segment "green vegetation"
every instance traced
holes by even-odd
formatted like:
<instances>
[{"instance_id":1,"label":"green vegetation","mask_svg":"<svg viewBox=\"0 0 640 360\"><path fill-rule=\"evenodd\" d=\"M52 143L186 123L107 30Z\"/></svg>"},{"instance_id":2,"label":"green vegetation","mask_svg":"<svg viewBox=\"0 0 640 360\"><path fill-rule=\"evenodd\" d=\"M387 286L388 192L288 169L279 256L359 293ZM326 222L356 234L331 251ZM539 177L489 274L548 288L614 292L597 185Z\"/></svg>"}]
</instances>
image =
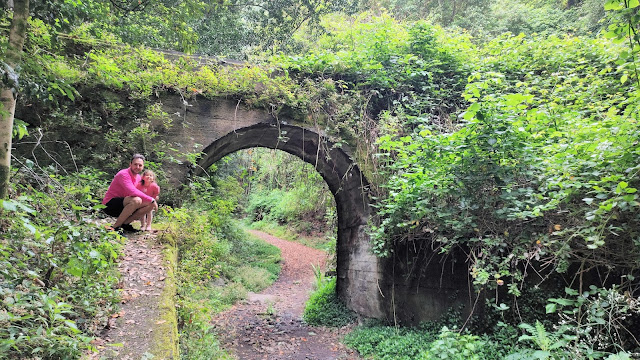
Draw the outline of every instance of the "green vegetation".
<instances>
[{"instance_id":1,"label":"green vegetation","mask_svg":"<svg viewBox=\"0 0 640 360\"><path fill-rule=\"evenodd\" d=\"M100 206L90 189L97 184L96 179L99 174L88 172L66 176L54 176L47 178L34 178L27 172L19 174L24 182L14 187L13 191L23 194L12 199L0 200L0 232L2 236L0 243L0 355L3 359L46 358L77 358L92 346L89 341L104 327L109 317L115 310L119 299L116 289L119 276L115 262L119 256L123 238L114 233L106 230L93 222Z\"/></svg>"},{"instance_id":2,"label":"green vegetation","mask_svg":"<svg viewBox=\"0 0 640 360\"><path fill-rule=\"evenodd\" d=\"M327 278L321 277L317 284L317 289L311 295L305 306L303 318L306 323L316 326L323 326L340 327L351 323L355 318L355 314L345 306L337 296L336 289L336 277L329 277Z\"/></svg>"},{"instance_id":3,"label":"green vegetation","mask_svg":"<svg viewBox=\"0 0 640 360\"><path fill-rule=\"evenodd\" d=\"M484 294L484 319L433 324L415 328L361 327L345 340L363 355L375 358L400 358L623 359L638 355L638 272L640 268L640 144L637 56L640 49L638 1L592 0L348 1L260 1L249 7L234 1L42 1L32 1L27 29L24 49L11 48L8 34L14 14L3 2L0 17L0 72L3 96L0 156L14 167L0 166L2 200L0 227L0 355L9 358L77 358L92 346L88 343L117 303L115 263L122 239L89 221L98 215L98 200L112 174L136 151L148 155L147 167L157 170L165 202L177 205L164 215L179 250L181 346L186 358L225 357L223 350L201 345L215 342L206 317L272 281L278 273L278 255L272 248L245 238L230 217L238 215L260 222L259 228L292 228L309 236L335 239L336 212L332 197L315 171L271 150L250 150L228 157L206 180L198 179L180 194L169 186L161 164L196 160L199 148L187 149L157 140L158 133L172 127L169 115L162 111L161 100L166 93L180 94L186 104L198 97L227 97L282 118L300 121L328 136L333 144L352 147L354 158L370 182L376 211L371 234L378 256L394 257L403 245L442 252L465 251L475 292ZM349 317L337 310L334 281L322 282L304 317L310 323L342 325ZM252 64L226 67L215 61L200 63L194 58L173 59L148 47L251 58ZM15 120L10 105L17 104Z\"/></svg>"},{"instance_id":4,"label":"green vegetation","mask_svg":"<svg viewBox=\"0 0 640 360\"><path fill-rule=\"evenodd\" d=\"M221 358L230 358L223 349L219 348L215 332L212 332L210 320L213 315L224 310L246 296L247 291L257 292L265 288L275 280L280 271L280 254L279 249L258 239L250 237L230 218L234 207L233 194L224 197L212 188L210 183L203 181L196 181L191 185L199 190L195 194L205 195L183 207L169 210L165 216L168 218L170 241L176 241L178 249L177 289L181 358L188 359Z\"/></svg>"},{"instance_id":5,"label":"green vegetation","mask_svg":"<svg viewBox=\"0 0 640 360\"><path fill-rule=\"evenodd\" d=\"M222 160L214 169L216 187L225 189L234 188L239 202L236 212L245 218L251 228L268 232L282 238L299 242L312 247L326 249L327 237L335 237L336 210L333 196L321 177L312 165L303 162L296 157L282 151L258 148L238 152Z\"/></svg>"},{"instance_id":6,"label":"green vegetation","mask_svg":"<svg viewBox=\"0 0 640 360\"><path fill-rule=\"evenodd\" d=\"M430 324L417 328L396 328L388 326L372 324L359 327L345 337L345 344L354 348L363 356L376 359L412 359L433 360L438 359L461 360L471 359L478 360L494 360L505 359L505 355L514 347L506 343L501 346L474 335L464 334L449 330L446 326L442 327L435 324Z\"/></svg>"}]
</instances>

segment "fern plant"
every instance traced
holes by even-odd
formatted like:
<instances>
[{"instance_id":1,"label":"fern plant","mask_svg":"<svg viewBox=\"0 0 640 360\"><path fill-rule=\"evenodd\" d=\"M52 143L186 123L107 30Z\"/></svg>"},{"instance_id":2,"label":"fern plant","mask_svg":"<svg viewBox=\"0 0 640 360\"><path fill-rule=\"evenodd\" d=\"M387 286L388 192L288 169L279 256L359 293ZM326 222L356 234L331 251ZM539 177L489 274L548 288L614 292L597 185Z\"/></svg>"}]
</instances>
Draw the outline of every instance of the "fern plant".
<instances>
[{"instance_id":1,"label":"fern plant","mask_svg":"<svg viewBox=\"0 0 640 360\"><path fill-rule=\"evenodd\" d=\"M554 356L554 350L564 348L568 343L562 332L558 332L548 333L541 321L536 321L535 326L523 323L518 326L528 333L520 336L519 341L528 340L526 341L531 341L540 349L533 352L533 357L537 359L559 359L563 357Z\"/></svg>"}]
</instances>

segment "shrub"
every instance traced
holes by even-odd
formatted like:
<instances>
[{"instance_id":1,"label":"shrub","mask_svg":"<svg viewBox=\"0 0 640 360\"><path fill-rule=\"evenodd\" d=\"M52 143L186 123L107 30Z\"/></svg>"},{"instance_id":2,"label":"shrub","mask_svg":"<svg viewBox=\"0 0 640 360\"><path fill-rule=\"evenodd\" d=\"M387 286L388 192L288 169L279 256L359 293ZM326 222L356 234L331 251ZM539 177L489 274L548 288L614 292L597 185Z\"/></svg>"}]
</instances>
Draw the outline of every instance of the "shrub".
<instances>
[{"instance_id":1,"label":"shrub","mask_svg":"<svg viewBox=\"0 0 640 360\"><path fill-rule=\"evenodd\" d=\"M21 196L14 199L0 200L0 266L0 358L7 359L42 358L52 359L65 358L78 358L82 353L91 348L90 340L106 323L109 315L113 312L118 301L116 259L120 254L122 237L89 221L97 204L89 186L83 186L77 174L64 177L56 176L41 177L36 180L44 182L41 191L29 186L18 186Z\"/></svg>"},{"instance_id":2,"label":"shrub","mask_svg":"<svg viewBox=\"0 0 640 360\"><path fill-rule=\"evenodd\" d=\"M466 334L462 335L452 331L445 327L441 331L436 340L432 342L428 350L421 353L418 359L423 360L433 360L437 359L448 360L484 360L485 356L481 356L482 349L484 342L480 340L478 336Z\"/></svg>"},{"instance_id":3,"label":"shrub","mask_svg":"<svg viewBox=\"0 0 640 360\"><path fill-rule=\"evenodd\" d=\"M343 304L338 297L336 291L336 277L328 278L310 297L306 304L303 315L304 322L314 326L323 326L340 327L348 324L355 319L354 313Z\"/></svg>"}]
</instances>

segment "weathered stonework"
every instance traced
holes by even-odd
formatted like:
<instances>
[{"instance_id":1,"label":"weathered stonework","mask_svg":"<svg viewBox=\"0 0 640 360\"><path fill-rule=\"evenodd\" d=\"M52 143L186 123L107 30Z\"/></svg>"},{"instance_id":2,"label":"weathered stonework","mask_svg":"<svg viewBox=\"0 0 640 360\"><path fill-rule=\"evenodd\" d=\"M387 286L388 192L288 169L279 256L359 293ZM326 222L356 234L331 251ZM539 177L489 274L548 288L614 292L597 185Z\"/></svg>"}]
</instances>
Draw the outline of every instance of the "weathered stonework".
<instances>
[{"instance_id":1,"label":"weathered stonework","mask_svg":"<svg viewBox=\"0 0 640 360\"><path fill-rule=\"evenodd\" d=\"M168 96L161 98L164 110L173 117L173 126L163 136L164 140L185 152L203 152L203 156L195 167L185 165L163 164L175 186L188 180L188 176L202 173L210 166L225 156L239 150L255 147L263 147L283 150L313 165L326 182L336 201L338 220L337 243L337 291L348 307L364 316L413 323L437 318L462 297L460 293L466 289L466 273L458 262L445 286L433 278L441 279L441 272L429 267L425 276L413 279L402 265L389 259L380 259L374 255L367 229L371 212L367 181L351 157L348 147L334 145L318 131L288 119L277 119L266 111L247 109L234 100L224 99L209 100L204 98L184 101L180 96ZM402 253L406 250L397 249L397 253Z\"/></svg>"}]
</instances>

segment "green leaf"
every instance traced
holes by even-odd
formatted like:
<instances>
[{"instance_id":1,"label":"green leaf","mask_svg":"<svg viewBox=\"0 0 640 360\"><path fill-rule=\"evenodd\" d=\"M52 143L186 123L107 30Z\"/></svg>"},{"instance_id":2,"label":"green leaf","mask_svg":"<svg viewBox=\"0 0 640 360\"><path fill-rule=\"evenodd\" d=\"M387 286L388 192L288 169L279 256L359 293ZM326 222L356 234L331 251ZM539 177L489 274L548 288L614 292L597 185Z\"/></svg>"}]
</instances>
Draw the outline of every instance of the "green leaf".
<instances>
[{"instance_id":1,"label":"green leaf","mask_svg":"<svg viewBox=\"0 0 640 360\"><path fill-rule=\"evenodd\" d=\"M8 211L16 211L17 209L16 202L12 200L0 200L0 202L2 205L3 209L4 209Z\"/></svg>"},{"instance_id":2,"label":"green leaf","mask_svg":"<svg viewBox=\"0 0 640 360\"><path fill-rule=\"evenodd\" d=\"M32 233L30 234L36 234L37 230L31 223L28 219L22 218L24 226Z\"/></svg>"},{"instance_id":3,"label":"green leaf","mask_svg":"<svg viewBox=\"0 0 640 360\"><path fill-rule=\"evenodd\" d=\"M546 312L547 314L551 313L555 313L557 309L557 304L556 304L551 303L546 305Z\"/></svg>"},{"instance_id":4,"label":"green leaf","mask_svg":"<svg viewBox=\"0 0 640 360\"><path fill-rule=\"evenodd\" d=\"M478 102L471 104L467 109L465 113L464 112L463 117L465 120L469 120L472 119L481 108L481 106Z\"/></svg>"},{"instance_id":5,"label":"green leaf","mask_svg":"<svg viewBox=\"0 0 640 360\"><path fill-rule=\"evenodd\" d=\"M575 302L572 300L561 298L556 298L558 299L553 298L548 300L550 301L557 304L566 306L573 305L574 305Z\"/></svg>"},{"instance_id":6,"label":"green leaf","mask_svg":"<svg viewBox=\"0 0 640 360\"><path fill-rule=\"evenodd\" d=\"M531 355L535 358L543 360L544 358L544 360L548 359L551 355L551 353L547 351L537 350L539 351L536 351Z\"/></svg>"},{"instance_id":7,"label":"green leaf","mask_svg":"<svg viewBox=\"0 0 640 360\"><path fill-rule=\"evenodd\" d=\"M72 90L70 88L66 88L65 91L68 98L73 101L75 100L75 97Z\"/></svg>"},{"instance_id":8,"label":"green leaf","mask_svg":"<svg viewBox=\"0 0 640 360\"><path fill-rule=\"evenodd\" d=\"M567 287L565 287L565 292L566 294L571 296L575 296L579 294L578 291L575 290L571 288Z\"/></svg>"},{"instance_id":9,"label":"green leaf","mask_svg":"<svg viewBox=\"0 0 640 360\"><path fill-rule=\"evenodd\" d=\"M606 39L613 39L618 37L618 34L616 32L612 31L609 31L605 33L604 36Z\"/></svg>"},{"instance_id":10,"label":"green leaf","mask_svg":"<svg viewBox=\"0 0 640 360\"><path fill-rule=\"evenodd\" d=\"M77 327L75 322L71 320L67 319L65 319L64 322L67 327L73 330L74 333L79 333L80 331Z\"/></svg>"},{"instance_id":11,"label":"green leaf","mask_svg":"<svg viewBox=\"0 0 640 360\"><path fill-rule=\"evenodd\" d=\"M624 8L624 2L619 0L607 0L607 1L604 6L604 9L607 11L615 11L620 10Z\"/></svg>"},{"instance_id":12,"label":"green leaf","mask_svg":"<svg viewBox=\"0 0 640 360\"><path fill-rule=\"evenodd\" d=\"M73 258L68 262L66 270L71 275L79 277L83 275L83 271L82 266L78 259Z\"/></svg>"}]
</instances>

